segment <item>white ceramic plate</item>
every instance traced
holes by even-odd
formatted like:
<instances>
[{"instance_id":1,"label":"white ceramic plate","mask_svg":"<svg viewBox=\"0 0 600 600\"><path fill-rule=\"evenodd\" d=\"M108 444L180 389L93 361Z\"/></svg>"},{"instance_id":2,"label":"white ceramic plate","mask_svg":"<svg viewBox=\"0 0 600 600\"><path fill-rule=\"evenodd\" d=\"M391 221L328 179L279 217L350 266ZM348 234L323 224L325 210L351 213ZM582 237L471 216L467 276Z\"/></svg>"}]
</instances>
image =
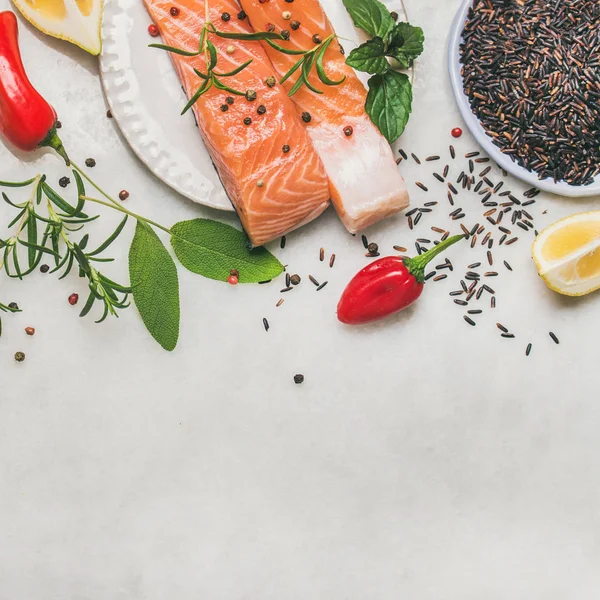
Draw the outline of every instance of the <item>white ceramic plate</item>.
<instances>
[{"instance_id":1,"label":"white ceramic plate","mask_svg":"<svg viewBox=\"0 0 600 600\"><path fill-rule=\"evenodd\" d=\"M148 48L148 44L156 40L150 38L146 28L151 22L141 0L107 0L103 20L103 50L100 62L102 81L111 111L123 134L134 151L153 173L175 190L194 201L213 208L232 211L232 206L220 182L209 155L196 128L192 111L180 117L181 108L188 102L167 53ZM359 42L360 34L353 26L341 0L321 0L339 36ZM402 0L383 0L389 8L403 15Z\"/></svg>"},{"instance_id":2,"label":"white ceramic plate","mask_svg":"<svg viewBox=\"0 0 600 600\"><path fill-rule=\"evenodd\" d=\"M555 183L552 179L540 180L537 174L520 166L493 144L491 137L487 135L479 120L472 112L468 98L464 92L462 78L460 73L461 69L459 47L462 40L462 33L469 9L473 5L473 0L465 0L455 18L449 38L449 69L452 87L461 113L470 131L485 151L497 164L516 177L540 189L559 195L569 197L580 197L595 196L600 194L600 176L596 178L593 184L586 186L572 186L564 182Z\"/></svg>"}]
</instances>

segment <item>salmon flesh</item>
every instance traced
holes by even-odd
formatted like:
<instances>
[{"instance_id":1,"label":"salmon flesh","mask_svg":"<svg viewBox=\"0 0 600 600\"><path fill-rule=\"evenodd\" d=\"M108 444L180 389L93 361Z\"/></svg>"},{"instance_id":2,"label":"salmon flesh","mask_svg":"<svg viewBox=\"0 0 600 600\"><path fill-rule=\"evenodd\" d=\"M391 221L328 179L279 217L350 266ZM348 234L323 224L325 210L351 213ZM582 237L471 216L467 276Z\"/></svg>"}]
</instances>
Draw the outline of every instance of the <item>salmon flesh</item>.
<instances>
[{"instance_id":1,"label":"salmon flesh","mask_svg":"<svg viewBox=\"0 0 600 600\"><path fill-rule=\"evenodd\" d=\"M366 113L364 108L367 91L352 68L347 65L339 43L334 39L325 53L323 63L327 76L334 81L345 79L340 85L327 86L322 83L313 68L308 81L323 93L318 94L303 85L292 97L298 113L308 119L307 128L314 146L325 165L331 184L332 200L341 219L348 230L353 234L407 207L409 199L404 181L399 172L390 146ZM257 32L274 25L277 32L289 31L289 41L277 42L280 46L294 50L313 50L316 45L335 33L319 0L295 0L291 2L284 0L239 0ZM262 42L280 78L284 76L301 56L285 54ZM283 84L289 91L297 80L299 71Z\"/></svg>"},{"instance_id":2,"label":"salmon flesh","mask_svg":"<svg viewBox=\"0 0 600 600\"><path fill-rule=\"evenodd\" d=\"M250 65L234 76L219 78L222 83L247 95L236 95L214 86L196 101L193 108L200 132L227 193L253 246L260 246L316 218L327 208L331 194L325 166L313 146L306 127L297 113L294 104L281 85L273 85L274 69L260 42L224 39L209 33L209 38L216 48L218 61L214 71L227 74L251 59ZM205 23L205 2L201 0L144 0L147 9L158 28L164 44L194 52L198 50L200 36ZM248 18L238 19L240 8L235 0L210 0L208 4L209 18L221 32L252 33ZM207 73L207 59L203 54L190 57L169 53L188 98L192 98L204 81L193 70ZM227 20L222 18L225 13L231 17Z\"/></svg>"}]
</instances>

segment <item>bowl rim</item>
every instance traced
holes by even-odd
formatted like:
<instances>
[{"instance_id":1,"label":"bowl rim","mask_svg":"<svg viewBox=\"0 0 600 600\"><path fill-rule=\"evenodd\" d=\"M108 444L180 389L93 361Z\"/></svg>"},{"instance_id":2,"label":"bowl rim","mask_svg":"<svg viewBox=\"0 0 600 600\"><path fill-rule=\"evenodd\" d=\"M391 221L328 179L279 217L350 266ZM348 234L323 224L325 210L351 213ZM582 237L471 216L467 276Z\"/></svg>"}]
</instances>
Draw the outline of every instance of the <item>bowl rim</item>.
<instances>
[{"instance_id":1,"label":"bowl rim","mask_svg":"<svg viewBox=\"0 0 600 600\"><path fill-rule=\"evenodd\" d=\"M488 135L476 115L472 112L469 100L463 89L459 47L462 41L462 32L470 9L474 0L464 0L455 17L450 31L448 47L448 66L452 89L462 117L467 127L482 148L499 166L512 175L538 189L567 197L587 197L600 195L600 175L596 176L594 183L587 186L573 186L563 182L555 183L551 178L539 179L537 173L528 170L512 160L509 156L501 152Z\"/></svg>"}]
</instances>

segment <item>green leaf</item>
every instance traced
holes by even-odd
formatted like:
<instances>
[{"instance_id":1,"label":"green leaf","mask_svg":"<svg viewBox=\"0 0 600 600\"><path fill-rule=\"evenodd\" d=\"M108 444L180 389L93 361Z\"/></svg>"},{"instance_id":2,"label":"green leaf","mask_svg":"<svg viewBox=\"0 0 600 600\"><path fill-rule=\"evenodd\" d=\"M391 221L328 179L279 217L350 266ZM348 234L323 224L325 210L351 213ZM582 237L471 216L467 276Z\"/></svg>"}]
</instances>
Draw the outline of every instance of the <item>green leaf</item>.
<instances>
[{"instance_id":1,"label":"green leaf","mask_svg":"<svg viewBox=\"0 0 600 600\"><path fill-rule=\"evenodd\" d=\"M287 55L305 55L310 51L304 50L295 50L290 48L286 48L271 41L267 39L267 43L272 47L278 51Z\"/></svg>"},{"instance_id":2,"label":"green leaf","mask_svg":"<svg viewBox=\"0 0 600 600\"><path fill-rule=\"evenodd\" d=\"M355 26L361 29L372 36L380 36L383 40L395 25L394 21L386 7L378 0L342 0L353 21Z\"/></svg>"},{"instance_id":3,"label":"green leaf","mask_svg":"<svg viewBox=\"0 0 600 600\"><path fill-rule=\"evenodd\" d=\"M222 73L214 72L215 75L219 77L230 77L235 75L241 72L253 62L253 59L250 59L231 71L224 73Z\"/></svg>"},{"instance_id":4,"label":"green leaf","mask_svg":"<svg viewBox=\"0 0 600 600\"><path fill-rule=\"evenodd\" d=\"M14 182L0 181L0 186L14 188L25 187L29 185L35 181L35 177L26 181L20 182Z\"/></svg>"},{"instance_id":5,"label":"green leaf","mask_svg":"<svg viewBox=\"0 0 600 600\"><path fill-rule=\"evenodd\" d=\"M272 279L283 273L284 266L265 248L250 249L247 237L244 232L225 224L207 219L196 219L177 223L171 229L172 236L171 243L178 258L184 267L205 277L225 282L230 275L231 268L239 271L239 282L244 283L255 283Z\"/></svg>"},{"instance_id":6,"label":"green leaf","mask_svg":"<svg viewBox=\"0 0 600 600\"><path fill-rule=\"evenodd\" d=\"M197 56L201 53L201 50L194 52L187 51L183 49L161 44L149 44L149 48L155 48L167 51L176 54L188 57L192 57Z\"/></svg>"},{"instance_id":7,"label":"green leaf","mask_svg":"<svg viewBox=\"0 0 600 600\"><path fill-rule=\"evenodd\" d=\"M424 46L424 34L422 28L413 26L408 23L398 23L389 35L387 54L399 61L403 68L408 68L417 57L423 52Z\"/></svg>"},{"instance_id":8,"label":"green leaf","mask_svg":"<svg viewBox=\"0 0 600 600\"><path fill-rule=\"evenodd\" d=\"M409 77L404 74L390 70L382 75L375 75L369 79L369 90L365 108L371 119L386 138L390 144L396 141L404 131L412 109L412 88Z\"/></svg>"},{"instance_id":9,"label":"green leaf","mask_svg":"<svg viewBox=\"0 0 600 600\"><path fill-rule=\"evenodd\" d=\"M109 247L121 233L127 221L129 215L125 215L123 219L112 234L99 246L92 252L88 253L88 257L92 257L97 255L101 253ZM80 246L84 247L81 243Z\"/></svg>"},{"instance_id":10,"label":"green leaf","mask_svg":"<svg viewBox=\"0 0 600 600\"><path fill-rule=\"evenodd\" d=\"M272 40L284 40L285 38L278 33L272 32L259 32L243 34L244 33L231 33L227 32L215 31L214 33L219 37L226 39L241 40L251 41Z\"/></svg>"},{"instance_id":11,"label":"green leaf","mask_svg":"<svg viewBox=\"0 0 600 600\"><path fill-rule=\"evenodd\" d=\"M44 192L48 199L67 215L73 216L78 213L76 213L76 208L72 206L67 202L49 186L45 183L43 183L42 186ZM87 218L87 214L80 212L79 211L78 216L85 218Z\"/></svg>"},{"instance_id":12,"label":"green leaf","mask_svg":"<svg viewBox=\"0 0 600 600\"><path fill-rule=\"evenodd\" d=\"M199 98L211 88L213 84L213 78L205 80L198 90L192 97L181 112L181 115L185 114L196 102Z\"/></svg>"},{"instance_id":13,"label":"green leaf","mask_svg":"<svg viewBox=\"0 0 600 600\"><path fill-rule=\"evenodd\" d=\"M146 327L155 340L166 350L171 351L176 347L178 341L180 318L179 287L177 269L172 257L152 228L138 220L134 237L129 252L129 266L131 286L134 300Z\"/></svg>"},{"instance_id":14,"label":"green leaf","mask_svg":"<svg viewBox=\"0 0 600 600\"><path fill-rule=\"evenodd\" d=\"M28 264L31 269L34 265L37 257L37 252L34 246L37 244L37 239L38 235L37 230L37 221L34 216L30 213L28 216L27 223L27 240L29 244L28 251Z\"/></svg>"},{"instance_id":15,"label":"green leaf","mask_svg":"<svg viewBox=\"0 0 600 600\"><path fill-rule=\"evenodd\" d=\"M206 44L209 54L210 59L208 68L208 72L212 71L217 64L218 58L217 54L217 50L213 43L207 39Z\"/></svg>"},{"instance_id":16,"label":"green leaf","mask_svg":"<svg viewBox=\"0 0 600 600\"><path fill-rule=\"evenodd\" d=\"M358 70L372 74L384 74L389 68L389 64L385 56L385 45L383 39L376 37L356 48L351 51L346 61L348 65Z\"/></svg>"},{"instance_id":17,"label":"green leaf","mask_svg":"<svg viewBox=\"0 0 600 600\"><path fill-rule=\"evenodd\" d=\"M331 37L326 40L316 54L316 62L315 60L317 74L321 82L329 86L334 86L342 84L346 79L345 75L339 80L333 80L327 76L323 63L325 53L329 46L335 38Z\"/></svg>"}]
</instances>

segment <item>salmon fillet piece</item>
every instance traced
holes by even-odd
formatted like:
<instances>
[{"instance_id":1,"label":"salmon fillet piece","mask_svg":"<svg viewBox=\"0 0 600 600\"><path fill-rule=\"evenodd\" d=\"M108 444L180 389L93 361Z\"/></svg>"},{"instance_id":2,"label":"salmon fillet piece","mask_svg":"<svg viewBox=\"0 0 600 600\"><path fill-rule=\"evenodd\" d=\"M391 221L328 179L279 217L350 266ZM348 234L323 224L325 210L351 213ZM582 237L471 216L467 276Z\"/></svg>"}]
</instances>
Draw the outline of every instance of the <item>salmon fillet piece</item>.
<instances>
[{"instance_id":1,"label":"salmon fillet piece","mask_svg":"<svg viewBox=\"0 0 600 600\"><path fill-rule=\"evenodd\" d=\"M252 63L237 75L221 79L227 86L240 91L254 90L258 97L253 101L213 87L196 102L193 107L200 132L227 193L233 204L253 246L260 246L316 218L327 208L330 196L329 182L322 162L313 147L305 127L282 86L269 87L265 81L276 74L260 42L222 39L211 33L208 37L217 49L218 60L215 71L222 73L230 72L252 58ZM203 0L144 0L148 12L159 29L164 44L194 52L198 49L200 35L205 22L205 4ZM240 8L235 0L209 0L209 18L219 31L246 33L253 32L247 19L237 18ZM192 97L204 81L194 72L194 68L206 73L206 60L203 55L188 57L169 53L188 98ZM171 8L180 9L177 16L170 15ZM232 16L228 22L221 18L225 12ZM267 111L259 115L258 106L264 107ZM232 105L227 103L227 97L235 99ZM243 123L248 117L252 122L248 124Z\"/></svg>"},{"instance_id":2,"label":"salmon fillet piece","mask_svg":"<svg viewBox=\"0 0 600 600\"><path fill-rule=\"evenodd\" d=\"M334 40L325 53L323 63L328 77L337 81L345 77L345 82L337 86L326 86L318 78L313 67L308 81L324 93L319 95L304 86L292 96L299 114L309 113L311 120L306 126L314 146L325 165L331 184L333 203L343 223L352 234L382 219L407 207L409 199L404 181L399 173L391 148L364 110L367 91L352 68L347 65L338 43ZM335 32L318 0L265 0L239 0L256 31L265 31L269 24L275 25L275 31L287 30L291 34L288 42L276 42L283 47L298 50L310 50L315 48L314 35L324 40ZM281 79L300 57L282 53L263 42L266 51ZM289 91L297 79L297 73L283 84ZM300 28L290 27L293 21L300 21Z\"/></svg>"}]
</instances>

